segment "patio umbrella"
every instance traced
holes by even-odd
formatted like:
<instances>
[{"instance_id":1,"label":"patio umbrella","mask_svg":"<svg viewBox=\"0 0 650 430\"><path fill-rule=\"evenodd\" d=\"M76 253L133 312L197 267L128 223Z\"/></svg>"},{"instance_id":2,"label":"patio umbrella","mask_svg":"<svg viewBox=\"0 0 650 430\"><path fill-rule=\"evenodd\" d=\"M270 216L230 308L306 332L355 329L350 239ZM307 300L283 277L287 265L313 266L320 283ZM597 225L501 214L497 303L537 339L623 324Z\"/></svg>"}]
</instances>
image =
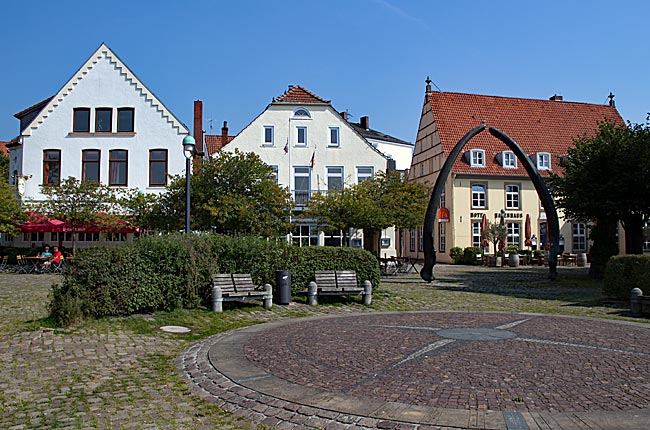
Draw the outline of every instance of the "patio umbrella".
<instances>
[{"instance_id":1,"label":"patio umbrella","mask_svg":"<svg viewBox=\"0 0 650 430\"><path fill-rule=\"evenodd\" d=\"M482 238L481 245L482 247L486 247L490 245L487 238L488 224L487 218L485 214L483 214L481 219L481 223L480 227L481 229L480 233Z\"/></svg>"},{"instance_id":2,"label":"patio umbrella","mask_svg":"<svg viewBox=\"0 0 650 430\"><path fill-rule=\"evenodd\" d=\"M504 250L506 248L507 236L508 235L504 235L503 240L500 241L500 250ZM505 224L505 220L504 222L505 217L502 215L500 219L500 225L503 227Z\"/></svg>"},{"instance_id":3,"label":"patio umbrella","mask_svg":"<svg viewBox=\"0 0 650 430\"><path fill-rule=\"evenodd\" d=\"M525 225L525 246L532 246L531 235L531 223L529 214L526 214Z\"/></svg>"}]
</instances>

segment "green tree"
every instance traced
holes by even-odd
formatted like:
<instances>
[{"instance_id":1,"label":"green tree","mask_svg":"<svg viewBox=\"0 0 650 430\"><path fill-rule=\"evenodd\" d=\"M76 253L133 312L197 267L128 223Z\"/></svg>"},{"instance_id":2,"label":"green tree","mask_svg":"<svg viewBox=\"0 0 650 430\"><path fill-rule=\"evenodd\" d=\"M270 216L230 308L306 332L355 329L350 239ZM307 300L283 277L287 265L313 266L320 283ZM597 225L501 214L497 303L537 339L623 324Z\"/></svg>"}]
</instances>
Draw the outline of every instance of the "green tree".
<instances>
[{"instance_id":1,"label":"green tree","mask_svg":"<svg viewBox=\"0 0 650 430\"><path fill-rule=\"evenodd\" d=\"M602 277L607 260L617 253L616 224L621 221L626 233L626 253L642 253L643 226L650 212L650 174L648 166L650 159L650 140L647 126L624 126L609 122L602 122L594 136L586 135L574 140L575 146L569 149L567 157L563 161L564 175L553 175L550 184L559 207L563 209L568 218L585 222L592 221L594 226L591 232L591 238L594 242L590 252L592 261L590 273L594 277Z\"/></svg>"},{"instance_id":2,"label":"green tree","mask_svg":"<svg viewBox=\"0 0 650 430\"><path fill-rule=\"evenodd\" d=\"M15 222L18 221L22 214L19 202L7 181L0 180L0 232L9 234L13 236L17 234L18 230L15 226Z\"/></svg>"},{"instance_id":3,"label":"green tree","mask_svg":"<svg viewBox=\"0 0 650 430\"><path fill-rule=\"evenodd\" d=\"M372 237L380 238L377 233L386 228L393 226L399 229L404 228L415 228L422 224L428 200L428 189L424 184L405 181L399 172L392 171L384 173L380 173L376 177L344 189L316 195L310 202L309 209L305 212L305 216L314 218L320 224L343 230L347 240L347 233L350 228L361 228Z\"/></svg>"},{"instance_id":4,"label":"green tree","mask_svg":"<svg viewBox=\"0 0 650 430\"><path fill-rule=\"evenodd\" d=\"M252 234L269 237L285 234L289 231L289 219L292 205L290 193L276 184L273 168L264 163L255 153L243 153L237 150L233 153L220 152L216 157L206 161L191 175L191 228L196 230L211 231L228 234ZM156 221L158 227L167 230L179 230L183 228L185 216L185 176L174 176L166 193L160 198L158 208L160 215Z\"/></svg>"},{"instance_id":5,"label":"green tree","mask_svg":"<svg viewBox=\"0 0 650 430\"><path fill-rule=\"evenodd\" d=\"M3 182L8 183L9 179L9 159L0 149L0 182Z\"/></svg>"},{"instance_id":6,"label":"green tree","mask_svg":"<svg viewBox=\"0 0 650 430\"><path fill-rule=\"evenodd\" d=\"M499 241L505 243L507 232L506 226L501 224L500 222L494 222L488 221L488 226L487 231L483 233L485 239L493 243L494 248L496 256L498 252L498 245ZM502 254L503 257L503 251Z\"/></svg>"},{"instance_id":7,"label":"green tree","mask_svg":"<svg viewBox=\"0 0 650 430\"><path fill-rule=\"evenodd\" d=\"M121 190L117 195L117 203L119 207L119 212L122 218L129 223L130 228L138 228L142 230L150 230L156 223L158 205L157 204L159 196L151 193L144 193L137 189Z\"/></svg>"},{"instance_id":8,"label":"green tree","mask_svg":"<svg viewBox=\"0 0 650 430\"><path fill-rule=\"evenodd\" d=\"M30 204L31 210L40 214L69 223L71 227L73 251L76 247L76 234L80 227L87 225L99 224L106 228L110 228L113 224L118 225L121 216L115 214L116 202L114 191L109 187L93 181L80 181L73 177L69 177L56 185L41 185L41 193L45 196L44 200Z\"/></svg>"}]
</instances>

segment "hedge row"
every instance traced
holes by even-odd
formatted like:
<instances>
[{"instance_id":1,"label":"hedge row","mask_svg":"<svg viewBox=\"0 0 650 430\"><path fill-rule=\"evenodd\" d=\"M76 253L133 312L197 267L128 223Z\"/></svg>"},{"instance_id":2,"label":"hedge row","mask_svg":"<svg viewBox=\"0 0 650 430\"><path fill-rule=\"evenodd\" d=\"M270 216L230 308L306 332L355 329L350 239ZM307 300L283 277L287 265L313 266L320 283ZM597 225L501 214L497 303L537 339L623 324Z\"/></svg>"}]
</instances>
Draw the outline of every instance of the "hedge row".
<instances>
[{"instance_id":1,"label":"hedge row","mask_svg":"<svg viewBox=\"0 0 650 430\"><path fill-rule=\"evenodd\" d=\"M375 288L379 287L380 275L377 259L367 251L349 248L319 247L295 247L282 242L274 242L248 237L231 237L212 234L170 235L145 237L118 248L94 248L78 250L73 263L66 268L62 284L52 286L52 300L49 306L50 315L57 324L68 325L87 319L173 309L208 307L210 303L212 273L250 273L257 284L274 283L276 270L290 270L292 277L292 295L305 291L308 282L314 279L314 271L327 269L356 270L360 282L369 279Z\"/></svg>"},{"instance_id":2,"label":"hedge row","mask_svg":"<svg viewBox=\"0 0 650 430\"><path fill-rule=\"evenodd\" d=\"M650 294L650 255L626 255L624 256L615 256L610 258L606 266L603 289L603 293L608 296L624 300L629 300L632 288L639 288L643 290L645 294Z\"/></svg>"}]
</instances>

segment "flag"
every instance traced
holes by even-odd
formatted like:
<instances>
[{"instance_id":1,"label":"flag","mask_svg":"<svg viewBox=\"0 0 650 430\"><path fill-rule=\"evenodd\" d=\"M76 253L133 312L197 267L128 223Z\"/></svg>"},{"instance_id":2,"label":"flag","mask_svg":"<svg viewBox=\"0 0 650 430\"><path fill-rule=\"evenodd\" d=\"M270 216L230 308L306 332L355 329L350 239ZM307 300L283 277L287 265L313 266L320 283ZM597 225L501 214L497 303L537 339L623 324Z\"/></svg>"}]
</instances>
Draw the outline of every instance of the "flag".
<instances>
[{"instance_id":1,"label":"flag","mask_svg":"<svg viewBox=\"0 0 650 430\"><path fill-rule=\"evenodd\" d=\"M287 141L284 147L284 150L285 154L288 153L289 149L288 140L287 138Z\"/></svg>"},{"instance_id":2,"label":"flag","mask_svg":"<svg viewBox=\"0 0 650 430\"><path fill-rule=\"evenodd\" d=\"M310 161L311 168L314 168L315 164L315 151L314 151L311 158L311 163Z\"/></svg>"}]
</instances>

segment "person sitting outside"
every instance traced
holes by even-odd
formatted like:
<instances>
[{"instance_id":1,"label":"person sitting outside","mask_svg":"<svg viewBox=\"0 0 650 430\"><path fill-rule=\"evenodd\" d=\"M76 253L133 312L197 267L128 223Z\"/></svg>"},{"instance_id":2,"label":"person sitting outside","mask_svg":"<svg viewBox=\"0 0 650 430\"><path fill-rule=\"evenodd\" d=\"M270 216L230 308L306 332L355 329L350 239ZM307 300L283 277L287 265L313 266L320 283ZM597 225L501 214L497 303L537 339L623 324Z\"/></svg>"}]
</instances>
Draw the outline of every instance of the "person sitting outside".
<instances>
[{"instance_id":1,"label":"person sitting outside","mask_svg":"<svg viewBox=\"0 0 650 430\"><path fill-rule=\"evenodd\" d=\"M57 246L53 247L54 253L50 253L50 255L49 259L43 262L42 265L42 270L49 270L52 263L56 264L60 264L61 260L63 259L63 255L62 254L59 250Z\"/></svg>"}]
</instances>

